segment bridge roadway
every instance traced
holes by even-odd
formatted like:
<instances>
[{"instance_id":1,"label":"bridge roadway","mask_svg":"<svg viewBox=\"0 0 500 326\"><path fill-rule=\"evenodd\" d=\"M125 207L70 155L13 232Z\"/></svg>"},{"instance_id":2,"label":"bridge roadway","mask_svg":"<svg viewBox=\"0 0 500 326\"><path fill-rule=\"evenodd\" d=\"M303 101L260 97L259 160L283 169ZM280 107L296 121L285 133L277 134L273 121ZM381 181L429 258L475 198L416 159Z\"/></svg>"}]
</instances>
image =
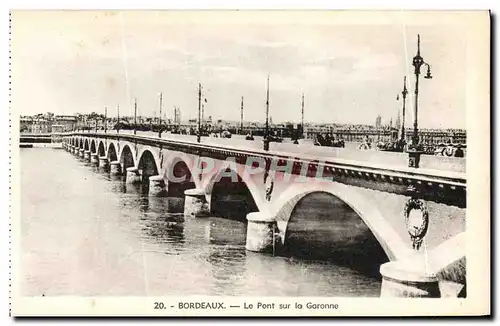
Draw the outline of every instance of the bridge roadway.
<instances>
[{"instance_id":1,"label":"bridge roadway","mask_svg":"<svg viewBox=\"0 0 500 326\"><path fill-rule=\"evenodd\" d=\"M465 159L428 156L422 156L421 169L407 168L407 154L336 148L315 147L309 144L271 143L269 152L262 150L262 140L247 141L239 136L229 139L202 137L201 144L196 142L196 136L164 134L160 140L156 134L140 131L135 136L130 132L109 131L105 133L82 132L66 134L63 138L64 148L90 161L89 154L99 157L99 164L105 167L111 162L111 172L115 174L127 170L126 182L149 179L151 189L157 194L170 194L176 185L165 176L177 166L170 158L180 157L193 181L185 192L185 216L204 217L222 204L228 207L232 189L240 193L241 189L222 182L225 171L236 170L238 181L247 192L243 207L248 219L247 250L264 251L278 244L284 248L305 245L314 248L327 242L332 251L342 250L348 247L363 252L368 252L379 244L389 261L381 267L385 288L384 295L409 296L436 296L436 290L443 295L446 284L452 284L454 295L463 294L465 287L465 252L455 250L453 255L432 259L433 255L442 255L444 246L463 241L465 228L466 192ZM266 160L265 169L250 175L244 173L249 158ZM307 200L311 195L328 195L330 199L327 209L314 207ZM195 170L201 158L211 158L216 162L213 171ZM416 241L408 235L410 231L415 233L419 226L423 229L421 247L412 247ZM327 182L315 182L316 172L321 169L325 177L332 178ZM290 180L280 168L289 163L293 166ZM412 260L423 262L415 266L399 263ZM435 265L430 267L427 260L421 260L423 252ZM295 182L304 171L307 182ZM232 157L236 158L236 166L225 160ZM412 207L416 202L420 202L421 211ZM419 286L408 289L408 282ZM426 218L428 214L428 226L424 228ZM266 179L272 169L273 177ZM269 164L276 159L277 165Z\"/></svg>"},{"instance_id":2,"label":"bridge roadway","mask_svg":"<svg viewBox=\"0 0 500 326\"><path fill-rule=\"evenodd\" d=\"M338 148L314 146L312 139L303 139L299 140L299 144L295 144L289 139L285 138L282 143L271 142L269 150L273 153L294 154L301 153L317 158L330 159L334 158L364 162L377 163L384 166L405 167L408 165L408 157L405 153L386 152L382 152L375 149L367 150L359 150L357 147L362 143L354 142L346 142L346 148ZM465 158L461 158L427 155L422 155L420 163L421 169L437 170L441 170L453 172L466 172L466 162ZM245 139L245 135L232 135L232 138L201 137L201 143L203 144L249 150L261 150L263 147L263 138L256 135L254 141L249 141ZM197 135L185 135L179 134L163 133L161 139L182 141L195 143L197 139ZM147 131L137 131L137 136L140 136L158 139L158 133ZM120 130L119 135L134 135L132 130ZM117 134L115 129L106 131L111 135Z\"/></svg>"}]
</instances>

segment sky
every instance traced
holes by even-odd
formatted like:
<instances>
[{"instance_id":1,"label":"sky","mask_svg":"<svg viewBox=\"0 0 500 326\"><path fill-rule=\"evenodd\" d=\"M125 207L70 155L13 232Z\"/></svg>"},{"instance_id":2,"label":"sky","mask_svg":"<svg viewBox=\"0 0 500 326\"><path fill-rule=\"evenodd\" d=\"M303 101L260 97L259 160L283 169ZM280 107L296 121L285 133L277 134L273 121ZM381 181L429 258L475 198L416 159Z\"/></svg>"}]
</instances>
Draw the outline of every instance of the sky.
<instances>
[{"instance_id":1,"label":"sky","mask_svg":"<svg viewBox=\"0 0 500 326\"><path fill-rule=\"evenodd\" d=\"M301 93L305 96L305 122L373 124L380 113L384 124L391 118L394 122L403 103L396 98L403 88L403 76L407 75L409 95L407 99L406 123L409 127L413 121L414 87L415 80L411 63L417 48L417 33L421 38L421 55L431 66L433 80L420 78L418 125L424 128L466 128L466 23L461 25L436 15L422 23L406 14L397 12L374 19L347 19L341 15L316 12L303 13L255 12L139 12L133 11L111 12L97 11L75 12L17 12L12 14L12 94L12 108L23 115L50 112L62 114L101 112L107 107L109 116L116 116L118 104L121 116L133 115L134 99L138 104L138 116L159 114L159 92L163 93L163 112L172 118L174 105L181 109L183 119L197 117L199 81L203 86L203 94L206 98L205 116L240 121L240 97L244 96L244 119L248 121L265 121L266 79L270 77L270 115L274 122L284 121L299 122L301 118Z\"/></svg>"}]
</instances>

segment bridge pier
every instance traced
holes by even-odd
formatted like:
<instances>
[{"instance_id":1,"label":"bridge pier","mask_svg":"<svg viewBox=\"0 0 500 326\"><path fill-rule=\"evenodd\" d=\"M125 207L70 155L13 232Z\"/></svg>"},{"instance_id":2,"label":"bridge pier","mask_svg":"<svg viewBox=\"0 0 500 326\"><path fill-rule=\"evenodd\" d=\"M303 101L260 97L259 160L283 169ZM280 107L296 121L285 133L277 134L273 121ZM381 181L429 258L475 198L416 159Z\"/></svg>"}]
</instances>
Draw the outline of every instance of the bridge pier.
<instances>
[{"instance_id":1,"label":"bridge pier","mask_svg":"<svg viewBox=\"0 0 500 326\"><path fill-rule=\"evenodd\" d=\"M167 187L166 183L164 179L161 175L157 175L149 177L149 196L156 196L158 197L165 196L167 192Z\"/></svg>"},{"instance_id":2,"label":"bridge pier","mask_svg":"<svg viewBox=\"0 0 500 326\"><path fill-rule=\"evenodd\" d=\"M84 159L87 161L91 160L90 159L90 152L89 150L85 150L84 153Z\"/></svg>"},{"instance_id":3,"label":"bridge pier","mask_svg":"<svg viewBox=\"0 0 500 326\"><path fill-rule=\"evenodd\" d=\"M119 161L112 161L114 162L110 162L110 174L114 176L118 176L122 174L121 165Z\"/></svg>"},{"instance_id":4,"label":"bridge pier","mask_svg":"<svg viewBox=\"0 0 500 326\"><path fill-rule=\"evenodd\" d=\"M252 212L247 215L248 224L247 227L246 250L257 252L268 252L272 250L275 240L276 221L274 217L270 217L267 212Z\"/></svg>"},{"instance_id":5,"label":"bridge pier","mask_svg":"<svg viewBox=\"0 0 500 326\"><path fill-rule=\"evenodd\" d=\"M142 182L141 175L139 169L136 167L130 167L125 170L127 171L126 178L126 183L131 184L139 183Z\"/></svg>"},{"instance_id":6,"label":"bridge pier","mask_svg":"<svg viewBox=\"0 0 500 326\"><path fill-rule=\"evenodd\" d=\"M96 164L96 166L99 162L98 155L97 153L91 153L90 158L90 160L92 164Z\"/></svg>"},{"instance_id":7,"label":"bridge pier","mask_svg":"<svg viewBox=\"0 0 500 326\"><path fill-rule=\"evenodd\" d=\"M100 157L99 158L99 167L103 169L105 169L109 168L109 162L107 157L103 156L102 156Z\"/></svg>"},{"instance_id":8,"label":"bridge pier","mask_svg":"<svg viewBox=\"0 0 500 326\"><path fill-rule=\"evenodd\" d=\"M197 188L192 189L185 190L184 215L186 217L204 217L208 216L210 211L208 203L206 199L206 194L204 190Z\"/></svg>"},{"instance_id":9,"label":"bridge pier","mask_svg":"<svg viewBox=\"0 0 500 326\"><path fill-rule=\"evenodd\" d=\"M72 153L74 155L78 155L79 151L78 153L78 148L76 146L72 146L71 154Z\"/></svg>"},{"instance_id":10,"label":"bridge pier","mask_svg":"<svg viewBox=\"0 0 500 326\"><path fill-rule=\"evenodd\" d=\"M441 296L440 292L438 279L435 275L426 273L425 271L413 270L416 266L408 266L409 261L393 261L383 264L380 268L380 272L382 276L381 297L405 297L438 298Z\"/></svg>"},{"instance_id":11,"label":"bridge pier","mask_svg":"<svg viewBox=\"0 0 500 326\"><path fill-rule=\"evenodd\" d=\"M79 156L80 158L84 158L84 149L79 149Z\"/></svg>"}]
</instances>

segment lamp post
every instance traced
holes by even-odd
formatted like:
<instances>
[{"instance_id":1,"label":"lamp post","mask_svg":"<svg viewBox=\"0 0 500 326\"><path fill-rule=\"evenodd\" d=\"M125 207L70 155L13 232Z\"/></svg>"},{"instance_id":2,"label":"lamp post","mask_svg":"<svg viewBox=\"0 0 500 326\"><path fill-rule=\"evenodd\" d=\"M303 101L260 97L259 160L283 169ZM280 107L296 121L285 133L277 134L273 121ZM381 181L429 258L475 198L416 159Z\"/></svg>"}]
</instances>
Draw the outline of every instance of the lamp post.
<instances>
[{"instance_id":1,"label":"lamp post","mask_svg":"<svg viewBox=\"0 0 500 326\"><path fill-rule=\"evenodd\" d=\"M107 133L107 107L105 107L104 123L104 133Z\"/></svg>"},{"instance_id":2,"label":"lamp post","mask_svg":"<svg viewBox=\"0 0 500 326\"><path fill-rule=\"evenodd\" d=\"M266 103L266 115L265 132L263 145L263 149L266 151L270 150L269 149L269 76L268 74L267 83Z\"/></svg>"},{"instance_id":3,"label":"lamp post","mask_svg":"<svg viewBox=\"0 0 500 326\"><path fill-rule=\"evenodd\" d=\"M302 135L301 135L303 139L305 139L304 132L304 93L302 93L301 110L301 131Z\"/></svg>"},{"instance_id":4,"label":"lamp post","mask_svg":"<svg viewBox=\"0 0 500 326\"><path fill-rule=\"evenodd\" d=\"M134 135L136 135L137 127L137 99L135 99L134 108Z\"/></svg>"},{"instance_id":5,"label":"lamp post","mask_svg":"<svg viewBox=\"0 0 500 326\"><path fill-rule=\"evenodd\" d=\"M427 65L427 72L424 78L428 79L432 78L430 70L430 65L424 61L423 57L420 54L420 35L418 34L417 50L417 54L413 59L414 72L415 76L415 86L414 121L413 125L414 129L412 139L412 143L411 147L408 151L409 155L409 167L419 168L420 156L423 152L421 147L419 143L418 130L418 102L419 84L419 80L420 70L423 65Z\"/></svg>"},{"instance_id":6,"label":"lamp post","mask_svg":"<svg viewBox=\"0 0 500 326\"><path fill-rule=\"evenodd\" d=\"M202 87L200 82L199 84L198 91L198 127L197 138L197 142L200 143L201 141L201 91Z\"/></svg>"},{"instance_id":7,"label":"lamp post","mask_svg":"<svg viewBox=\"0 0 500 326\"><path fill-rule=\"evenodd\" d=\"M244 98L242 95L241 100L241 107L240 111L241 109L240 115L241 113L240 118L240 134L243 134L243 116L244 104L243 100L244 102Z\"/></svg>"},{"instance_id":8,"label":"lamp post","mask_svg":"<svg viewBox=\"0 0 500 326\"><path fill-rule=\"evenodd\" d=\"M162 93L160 93L159 106L159 112L160 110L159 117L159 138L161 138L162 130L162 118L161 120L162 112Z\"/></svg>"},{"instance_id":9,"label":"lamp post","mask_svg":"<svg viewBox=\"0 0 500 326\"><path fill-rule=\"evenodd\" d=\"M119 103L117 106L117 133L119 133L120 125L120 118L119 107Z\"/></svg>"},{"instance_id":10,"label":"lamp post","mask_svg":"<svg viewBox=\"0 0 500 326\"><path fill-rule=\"evenodd\" d=\"M404 85L402 93L403 98L402 117L401 136L400 134L401 140L401 142L405 142L406 141L405 128L405 109L406 97L408 93L406 85L406 75L404 78Z\"/></svg>"},{"instance_id":11,"label":"lamp post","mask_svg":"<svg viewBox=\"0 0 500 326\"><path fill-rule=\"evenodd\" d=\"M205 119L204 118L204 111L206 100L206 99L205 97L202 101L201 112L201 124L203 127Z\"/></svg>"}]
</instances>

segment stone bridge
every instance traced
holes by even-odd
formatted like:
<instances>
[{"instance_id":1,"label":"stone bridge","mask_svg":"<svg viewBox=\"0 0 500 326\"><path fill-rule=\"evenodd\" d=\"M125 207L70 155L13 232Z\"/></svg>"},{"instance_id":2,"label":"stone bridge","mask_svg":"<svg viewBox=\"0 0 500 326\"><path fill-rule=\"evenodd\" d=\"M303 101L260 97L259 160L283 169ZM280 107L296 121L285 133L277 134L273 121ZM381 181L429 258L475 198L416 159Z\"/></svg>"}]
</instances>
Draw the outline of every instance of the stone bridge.
<instances>
[{"instance_id":1,"label":"stone bridge","mask_svg":"<svg viewBox=\"0 0 500 326\"><path fill-rule=\"evenodd\" d=\"M259 150L227 145L218 145L182 140L113 133L71 133L63 136L63 146L69 151L115 175L122 175L127 185L140 184L147 186L150 196L184 197L184 217L223 216L247 222L247 250L263 252L271 250L302 255L307 258L334 257L343 263L359 265L370 273L382 274L382 296L466 296L465 266L466 182L465 173L442 170L418 169L401 166L396 167L382 164L308 155L304 153L291 153Z\"/></svg>"}]
</instances>

